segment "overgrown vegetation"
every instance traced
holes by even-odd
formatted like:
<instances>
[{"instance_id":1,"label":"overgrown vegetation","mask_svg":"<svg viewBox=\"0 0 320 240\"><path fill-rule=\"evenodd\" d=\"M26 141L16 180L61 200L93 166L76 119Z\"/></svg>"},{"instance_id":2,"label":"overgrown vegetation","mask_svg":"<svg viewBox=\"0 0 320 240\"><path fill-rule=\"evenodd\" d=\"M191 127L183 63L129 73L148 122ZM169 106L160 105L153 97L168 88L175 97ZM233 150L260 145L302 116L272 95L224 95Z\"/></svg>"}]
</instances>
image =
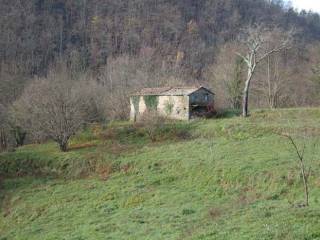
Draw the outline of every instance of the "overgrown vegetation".
<instances>
[{"instance_id":1,"label":"overgrown vegetation","mask_svg":"<svg viewBox=\"0 0 320 240\"><path fill-rule=\"evenodd\" d=\"M165 107L164 109L166 114L168 115L172 114L173 110L174 104L173 100L169 100L165 103Z\"/></svg>"},{"instance_id":2,"label":"overgrown vegetation","mask_svg":"<svg viewBox=\"0 0 320 240\"><path fill-rule=\"evenodd\" d=\"M228 100L230 104L233 109L240 109L241 107L242 101L242 97L244 78L244 63L243 59L239 58L237 58L235 62L237 62L235 64L233 76L230 80L225 82L228 99Z\"/></svg>"},{"instance_id":3,"label":"overgrown vegetation","mask_svg":"<svg viewBox=\"0 0 320 240\"><path fill-rule=\"evenodd\" d=\"M35 126L29 117L27 123L22 125L14 120L24 118L28 115L24 103L10 119L11 110L29 96L29 101L37 94L25 93L31 88L36 92L40 92L36 98L52 97L56 91L55 86L50 86L49 94L38 86L43 81L34 81L34 79L51 81L53 73L64 79L61 89L65 90L71 88L75 91L82 90L74 96L81 96L78 100L64 99L64 103L73 104L87 102L81 111L85 116L86 123L128 119L130 108L129 97L131 93L144 87L180 86L197 84L208 86L214 91L217 108L240 108L240 99L245 95L243 106L248 105L249 93L250 88L250 107L255 108L271 108L316 106L320 103L318 77L320 41L319 15L311 12L296 12L287 1L245 0L241 1L227 0L196 0L163 2L144 0L134 0L129 3L125 0L61 1L36 0L24 1L13 0L1 3L0 24L4 25L0 40L0 46L4 51L0 74L0 97L1 107L0 145L1 151L26 143L40 142L43 136L56 140L62 151L67 151L68 140L75 131L65 131L71 126L66 127L59 136L48 132L49 128L58 129L62 122L56 120L49 126L39 127L53 122L41 119L48 108L48 101L35 101L44 105L31 115L42 124L37 126L37 131L29 131L25 127ZM146 97L146 104L149 110L155 110L157 103L156 97ZM19 134L16 130L26 134L25 138ZM289 29L299 29L295 34ZM250 75L245 85L244 79ZM170 113L170 104L166 110ZM137 104L135 99L134 104L137 110Z\"/></svg>"},{"instance_id":4,"label":"overgrown vegetation","mask_svg":"<svg viewBox=\"0 0 320 240\"><path fill-rule=\"evenodd\" d=\"M150 137L144 125L140 123L133 125L126 122L114 122L106 126L94 125L72 138L69 152L65 153L59 152L53 143L22 147L11 153L0 154L1 173L3 177L4 163L9 163L12 178L3 179L0 195L0 234L2 238L13 239L76 239L170 239L293 239L319 239L319 172L318 157L320 153L320 147L307 148L304 154L307 166L313 166L309 176L310 196L308 208L295 208L304 196L301 176L297 173L300 169L294 152L290 143L274 132L282 131L286 132L308 130L304 139L296 139L300 143L305 142L308 146L318 142L320 130L320 109L290 109L273 111L261 110L253 112L249 120L229 114L228 118L198 121L190 123L171 122L160 125L154 142ZM32 166L41 171L24 174ZM90 174L79 170L95 168ZM179 136L187 133L187 138Z\"/></svg>"},{"instance_id":5,"label":"overgrown vegetation","mask_svg":"<svg viewBox=\"0 0 320 240\"><path fill-rule=\"evenodd\" d=\"M139 106L140 100L140 96L133 96L131 97L132 99L134 108L135 112L135 113L139 113Z\"/></svg>"},{"instance_id":6,"label":"overgrown vegetation","mask_svg":"<svg viewBox=\"0 0 320 240\"><path fill-rule=\"evenodd\" d=\"M144 96L143 98L148 111L156 111L158 106L158 96L154 96L150 95L151 96Z\"/></svg>"},{"instance_id":7,"label":"overgrown vegetation","mask_svg":"<svg viewBox=\"0 0 320 240\"><path fill-rule=\"evenodd\" d=\"M30 145L12 152L0 156L0 174L11 177L29 175L37 175L41 176L46 175L69 178L77 178L98 173L99 169L103 165L112 165L112 161L124 154L129 153L149 144L165 142L190 140L192 138L190 130L193 126L186 123L180 123L168 122L164 119L149 118L150 120L146 119L133 125L128 124L118 125L110 125L107 129L103 129L94 125L82 133L74 137L70 141L69 152L60 153L57 147L51 142L41 145Z\"/></svg>"}]
</instances>

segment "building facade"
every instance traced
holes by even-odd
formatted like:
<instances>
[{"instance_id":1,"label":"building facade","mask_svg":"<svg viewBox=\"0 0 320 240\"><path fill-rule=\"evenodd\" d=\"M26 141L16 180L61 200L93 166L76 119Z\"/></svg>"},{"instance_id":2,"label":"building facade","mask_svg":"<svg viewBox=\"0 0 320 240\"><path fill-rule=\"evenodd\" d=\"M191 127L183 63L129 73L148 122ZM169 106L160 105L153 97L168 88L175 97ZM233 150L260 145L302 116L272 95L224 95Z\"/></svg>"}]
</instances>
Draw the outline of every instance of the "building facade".
<instances>
[{"instance_id":1,"label":"building facade","mask_svg":"<svg viewBox=\"0 0 320 240\"><path fill-rule=\"evenodd\" d=\"M160 115L171 119L182 120L188 120L194 117L208 116L214 112L214 93L208 89L201 86L199 87L179 87L157 88L145 88L134 94L130 98L130 104L131 108L130 117L130 121L137 121L142 115L154 110Z\"/></svg>"}]
</instances>

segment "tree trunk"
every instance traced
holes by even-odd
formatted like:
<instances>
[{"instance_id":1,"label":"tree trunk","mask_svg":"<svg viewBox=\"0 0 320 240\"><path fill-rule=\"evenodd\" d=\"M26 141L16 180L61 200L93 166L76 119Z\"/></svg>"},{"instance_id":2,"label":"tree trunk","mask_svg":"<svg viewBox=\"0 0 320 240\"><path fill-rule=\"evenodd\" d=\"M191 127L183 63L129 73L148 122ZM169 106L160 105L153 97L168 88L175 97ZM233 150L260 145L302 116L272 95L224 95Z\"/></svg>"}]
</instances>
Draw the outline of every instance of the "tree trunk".
<instances>
[{"instance_id":1,"label":"tree trunk","mask_svg":"<svg viewBox=\"0 0 320 240\"><path fill-rule=\"evenodd\" d=\"M271 69L270 56L268 56L267 59L267 75L268 91L268 103L270 108L273 109L273 99L274 101L273 97L274 97L272 93L271 84Z\"/></svg>"},{"instance_id":2,"label":"tree trunk","mask_svg":"<svg viewBox=\"0 0 320 240\"><path fill-rule=\"evenodd\" d=\"M243 117L248 117L248 107L249 97L249 93L250 85L253 74L253 71L255 70L251 70L249 67L248 72L248 76L246 81L244 90L243 95L243 114L242 112Z\"/></svg>"},{"instance_id":3,"label":"tree trunk","mask_svg":"<svg viewBox=\"0 0 320 240\"><path fill-rule=\"evenodd\" d=\"M249 92L249 88L246 82L246 86L244 91L243 102L243 117L247 117L248 115L248 108Z\"/></svg>"},{"instance_id":4,"label":"tree trunk","mask_svg":"<svg viewBox=\"0 0 320 240\"><path fill-rule=\"evenodd\" d=\"M19 127L16 127L13 131L16 144L16 147L20 147L24 145L24 143L26 136L27 133Z\"/></svg>"},{"instance_id":5,"label":"tree trunk","mask_svg":"<svg viewBox=\"0 0 320 240\"><path fill-rule=\"evenodd\" d=\"M7 139L5 131L2 129L0 129L0 152L6 150L7 148Z\"/></svg>"},{"instance_id":6,"label":"tree trunk","mask_svg":"<svg viewBox=\"0 0 320 240\"><path fill-rule=\"evenodd\" d=\"M308 207L309 205L309 189L308 184L309 172L307 175L305 168L304 159L304 155L305 145L303 149L303 150L300 151L297 145L291 136L286 136L291 142L291 143L295 149L300 162L300 169L303 181L304 188L305 202L305 206Z\"/></svg>"},{"instance_id":7,"label":"tree trunk","mask_svg":"<svg viewBox=\"0 0 320 240\"><path fill-rule=\"evenodd\" d=\"M271 109L275 109L278 108L278 95L277 93L273 93L273 95L271 97L270 107Z\"/></svg>"},{"instance_id":8,"label":"tree trunk","mask_svg":"<svg viewBox=\"0 0 320 240\"><path fill-rule=\"evenodd\" d=\"M67 152L68 150L68 142L66 141L62 141L59 143L59 147L62 152Z\"/></svg>"},{"instance_id":9,"label":"tree trunk","mask_svg":"<svg viewBox=\"0 0 320 240\"><path fill-rule=\"evenodd\" d=\"M300 159L301 175L302 173L303 182L304 186L305 200L305 206L309 207L309 197L308 180L308 176L306 174L304 163L302 159Z\"/></svg>"}]
</instances>

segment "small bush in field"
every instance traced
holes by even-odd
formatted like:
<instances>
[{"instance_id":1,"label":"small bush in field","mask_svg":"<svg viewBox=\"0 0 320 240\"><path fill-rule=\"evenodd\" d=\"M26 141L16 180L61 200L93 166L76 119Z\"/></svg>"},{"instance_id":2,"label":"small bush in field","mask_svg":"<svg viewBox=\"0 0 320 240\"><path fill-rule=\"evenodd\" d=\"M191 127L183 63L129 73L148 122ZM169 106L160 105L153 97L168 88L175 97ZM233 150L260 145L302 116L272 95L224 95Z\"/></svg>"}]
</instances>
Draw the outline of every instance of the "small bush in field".
<instances>
[{"instance_id":1,"label":"small bush in field","mask_svg":"<svg viewBox=\"0 0 320 240\"><path fill-rule=\"evenodd\" d=\"M182 214L185 215L190 215L195 213L195 210L191 209L183 209Z\"/></svg>"},{"instance_id":2,"label":"small bush in field","mask_svg":"<svg viewBox=\"0 0 320 240\"><path fill-rule=\"evenodd\" d=\"M220 109L216 111L216 113L215 117L218 118L230 118L234 117L239 116L241 115L241 111L236 109Z\"/></svg>"},{"instance_id":3,"label":"small bush in field","mask_svg":"<svg viewBox=\"0 0 320 240\"><path fill-rule=\"evenodd\" d=\"M128 174L130 171L131 169L132 171L133 167L131 164L123 164L125 165L121 166L121 171L122 171L126 174Z\"/></svg>"},{"instance_id":4,"label":"small bush in field","mask_svg":"<svg viewBox=\"0 0 320 240\"><path fill-rule=\"evenodd\" d=\"M74 144L70 145L69 150L76 150L89 148L94 147L98 146L97 145L96 143L83 143L79 144Z\"/></svg>"},{"instance_id":5,"label":"small bush in field","mask_svg":"<svg viewBox=\"0 0 320 240\"><path fill-rule=\"evenodd\" d=\"M186 123L182 123L171 121L164 117L159 115L155 112L150 112L143 115L139 122L135 123L135 127L140 133L144 132L152 142L171 140L186 140L191 138L190 129L190 124Z\"/></svg>"},{"instance_id":6,"label":"small bush in field","mask_svg":"<svg viewBox=\"0 0 320 240\"><path fill-rule=\"evenodd\" d=\"M165 124L166 120L165 118L158 115L157 112L153 111L148 111L147 113L143 114L138 124L142 125L146 132L152 142L155 142L157 137L158 136L156 136L159 129L163 128L164 124Z\"/></svg>"},{"instance_id":7,"label":"small bush in field","mask_svg":"<svg viewBox=\"0 0 320 240\"><path fill-rule=\"evenodd\" d=\"M209 210L209 214L210 218L214 219L213 220L217 219L222 215L222 211L221 207L214 207Z\"/></svg>"},{"instance_id":8,"label":"small bush in field","mask_svg":"<svg viewBox=\"0 0 320 240\"><path fill-rule=\"evenodd\" d=\"M110 164L103 164L105 165L98 166L96 167L96 171L99 176L101 180L105 181L109 178L113 171L112 165Z\"/></svg>"}]
</instances>

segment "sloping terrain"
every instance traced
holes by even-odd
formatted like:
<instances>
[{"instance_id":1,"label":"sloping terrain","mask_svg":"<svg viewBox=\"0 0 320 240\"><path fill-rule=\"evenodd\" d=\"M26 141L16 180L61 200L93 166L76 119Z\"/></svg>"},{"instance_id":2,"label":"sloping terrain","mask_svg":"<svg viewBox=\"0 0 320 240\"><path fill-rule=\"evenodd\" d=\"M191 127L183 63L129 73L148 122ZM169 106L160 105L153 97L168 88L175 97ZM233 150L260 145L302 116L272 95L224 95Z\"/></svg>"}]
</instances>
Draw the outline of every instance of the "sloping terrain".
<instances>
[{"instance_id":1,"label":"sloping terrain","mask_svg":"<svg viewBox=\"0 0 320 240\"><path fill-rule=\"evenodd\" d=\"M320 239L320 158L320 109L293 109L274 111L255 111L249 119L232 116L218 119L197 121L189 123L174 123L162 125L156 130L146 126L132 126L127 123L115 123L105 127L95 126L76 136L72 141L70 152L60 153L54 143L22 147L15 152L0 154L0 172L3 177L0 195L0 239L42 239L78 239L200 239L302 239L306 240ZM305 161L310 168L310 207L305 208L297 207L304 197L297 156L287 139L279 135L278 133L292 133L299 146L306 144Z\"/></svg>"}]
</instances>

